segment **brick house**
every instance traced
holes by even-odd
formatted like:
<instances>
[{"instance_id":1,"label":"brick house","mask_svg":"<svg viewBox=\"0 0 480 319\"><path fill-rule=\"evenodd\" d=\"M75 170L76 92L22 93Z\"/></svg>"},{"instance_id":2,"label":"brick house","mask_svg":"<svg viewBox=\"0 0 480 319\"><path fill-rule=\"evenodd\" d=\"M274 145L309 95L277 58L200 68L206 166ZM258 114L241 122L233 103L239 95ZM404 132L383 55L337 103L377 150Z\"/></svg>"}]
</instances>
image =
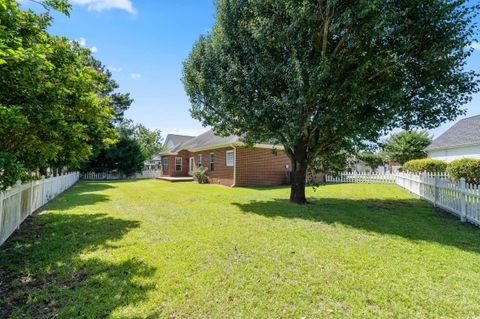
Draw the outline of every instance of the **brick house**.
<instances>
[{"instance_id":1,"label":"brick house","mask_svg":"<svg viewBox=\"0 0 480 319\"><path fill-rule=\"evenodd\" d=\"M257 144L252 147L246 147L242 137L236 136L221 137L214 134L212 129L196 137L169 134L164 144L169 148L160 154L161 158L161 178L168 179L192 176L193 171L200 166L206 167L210 183L221 184L227 186L266 186L287 184L290 161L284 152L282 147L269 144Z\"/></svg>"}]
</instances>

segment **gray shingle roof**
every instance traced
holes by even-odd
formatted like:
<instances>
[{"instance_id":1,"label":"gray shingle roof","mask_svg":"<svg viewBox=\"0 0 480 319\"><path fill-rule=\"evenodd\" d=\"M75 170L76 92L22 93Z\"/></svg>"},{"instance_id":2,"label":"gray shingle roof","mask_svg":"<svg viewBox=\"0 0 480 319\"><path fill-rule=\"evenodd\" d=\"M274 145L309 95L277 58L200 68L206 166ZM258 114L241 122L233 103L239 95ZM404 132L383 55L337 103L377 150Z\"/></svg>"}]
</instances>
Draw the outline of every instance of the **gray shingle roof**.
<instances>
[{"instance_id":1,"label":"gray shingle roof","mask_svg":"<svg viewBox=\"0 0 480 319\"><path fill-rule=\"evenodd\" d=\"M192 136L182 135L172 134L168 134L165 140L166 142L167 140L171 141L174 146L177 146L186 142L196 137Z\"/></svg>"},{"instance_id":2,"label":"gray shingle roof","mask_svg":"<svg viewBox=\"0 0 480 319\"><path fill-rule=\"evenodd\" d=\"M218 136L214 134L213 130L210 130L204 133L203 133L196 137L190 139L165 151L160 155L170 155L175 154L182 150L188 149L189 150L193 150L225 145L231 144L239 142L243 142L243 138L238 136L233 135L225 137Z\"/></svg>"},{"instance_id":3,"label":"gray shingle roof","mask_svg":"<svg viewBox=\"0 0 480 319\"><path fill-rule=\"evenodd\" d=\"M470 117L459 121L432 142L425 150L429 151L430 150L441 149L455 147L465 145L480 144L480 115Z\"/></svg>"}]
</instances>

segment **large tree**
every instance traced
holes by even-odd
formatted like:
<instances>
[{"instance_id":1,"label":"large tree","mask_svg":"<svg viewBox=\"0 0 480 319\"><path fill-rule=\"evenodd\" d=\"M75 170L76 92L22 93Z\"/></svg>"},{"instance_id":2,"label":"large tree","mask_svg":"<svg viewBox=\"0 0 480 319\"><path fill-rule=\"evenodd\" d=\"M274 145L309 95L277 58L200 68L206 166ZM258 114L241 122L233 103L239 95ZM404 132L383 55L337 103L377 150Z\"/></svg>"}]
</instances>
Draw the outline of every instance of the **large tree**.
<instances>
[{"instance_id":1,"label":"large tree","mask_svg":"<svg viewBox=\"0 0 480 319\"><path fill-rule=\"evenodd\" d=\"M472 52L468 48L474 34L472 19L478 7L469 6L466 0L451 1L447 0L381 0L361 1L339 0L217 0L216 23L210 33L200 37L185 63L183 79L186 91L190 98L192 116L213 127L216 133L244 135L249 143L273 139L283 146L292 163L290 201L305 204L305 177L308 166L317 158L348 150L360 141L375 141L387 130L398 127L413 127L432 128L463 113L461 107L477 89L476 73L464 71L465 60Z\"/></svg>"},{"instance_id":2,"label":"large tree","mask_svg":"<svg viewBox=\"0 0 480 319\"><path fill-rule=\"evenodd\" d=\"M33 173L39 170L43 175L48 167L57 169L68 168L76 168L97 150L113 142L117 138L113 123L114 119L122 114L121 106L118 111L113 96L115 87L107 90L105 84L113 84L108 73L102 71L93 61L90 50L82 48L75 42L65 38L50 35L47 30L52 21L48 11L42 14L21 10L14 0L0 0L0 183L5 187L10 186L15 176L25 176L21 170ZM68 15L69 3L63 0L39 1L47 9L56 9ZM9 171L9 178L4 174Z\"/></svg>"}]
</instances>

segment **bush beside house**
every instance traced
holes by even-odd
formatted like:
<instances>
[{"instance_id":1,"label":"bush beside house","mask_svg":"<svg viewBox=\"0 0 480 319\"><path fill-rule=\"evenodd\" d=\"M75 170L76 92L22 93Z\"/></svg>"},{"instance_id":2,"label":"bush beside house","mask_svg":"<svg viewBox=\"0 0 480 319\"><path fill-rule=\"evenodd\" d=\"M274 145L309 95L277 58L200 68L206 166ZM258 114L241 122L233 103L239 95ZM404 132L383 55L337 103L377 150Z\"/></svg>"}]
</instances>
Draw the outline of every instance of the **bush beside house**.
<instances>
[{"instance_id":1,"label":"bush beside house","mask_svg":"<svg viewBox=\"0 0 480 319\"><path fill-rule=\"evenodd\" d=\"M467 183L480 184L480 160L475 159L463 158L465 159L460 159L452 161L448 166L447 170L452 179L456 181L463 177Z\"/></svg>"},{"instance_id":2,"label":"bush beside house","mask_svg":"<svg viewBox=\"0 0 480 319\"><path fill-rule=\"evenodd\" d=\"M426 158L424 159L411 160L403 164L402 171L407 172L417 173L422 172L436 173L445 172L447 168L447 163L443 161Z\"/></svg>"}]
</instances>

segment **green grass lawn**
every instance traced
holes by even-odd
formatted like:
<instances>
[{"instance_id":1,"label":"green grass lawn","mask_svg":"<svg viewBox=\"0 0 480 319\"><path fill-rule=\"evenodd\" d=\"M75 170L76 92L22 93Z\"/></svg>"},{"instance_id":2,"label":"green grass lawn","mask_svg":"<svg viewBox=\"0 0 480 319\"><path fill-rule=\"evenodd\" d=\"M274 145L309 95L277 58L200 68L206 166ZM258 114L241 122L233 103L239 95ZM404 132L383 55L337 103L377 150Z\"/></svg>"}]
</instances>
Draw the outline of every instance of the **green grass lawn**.
<instances>
[{"instance_id":1,"label":"green grass lawn","mask_svg":"<svg viewBox=\"0 0 480 319\"><path fill-rule=\"evenodd\" d=\"M175 184L154 180L125 182L81 182L52 202L41 212L28 219L18 232L0 248L0 317L125 318L349 318L471 318L480 316L480 229L460 222L395 186L379 185L330 185L308 192L313 204L300 207L287 203L289 189L285 187L248 189L186 183Z\"/></svg>"}]
</instances>

